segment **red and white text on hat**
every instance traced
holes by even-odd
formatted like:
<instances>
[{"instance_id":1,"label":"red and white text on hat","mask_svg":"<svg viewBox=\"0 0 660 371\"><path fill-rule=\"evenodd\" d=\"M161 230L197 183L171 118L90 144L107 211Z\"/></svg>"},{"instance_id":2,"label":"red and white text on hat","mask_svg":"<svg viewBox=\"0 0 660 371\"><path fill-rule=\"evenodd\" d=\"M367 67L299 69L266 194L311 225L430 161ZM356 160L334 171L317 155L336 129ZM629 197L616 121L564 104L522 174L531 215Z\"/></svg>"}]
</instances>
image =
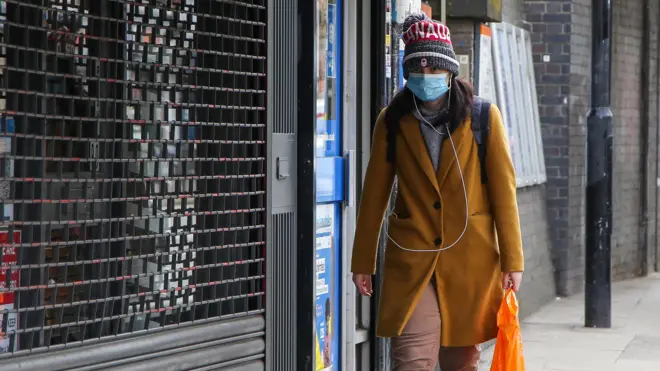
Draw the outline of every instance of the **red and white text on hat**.
<instances>
[{"instance_id":1,"label":"red and white text on hat","mask_svg":"<svg viewBox=\"0 0 660 371\"><path fill-rule=\"evenodd\" d=\"M403 35L403 42L407 45L421 41L439 41L451 44L449 28L443 24L429 21L421 21L413 24Z\"/></svg>"}]
</instances>

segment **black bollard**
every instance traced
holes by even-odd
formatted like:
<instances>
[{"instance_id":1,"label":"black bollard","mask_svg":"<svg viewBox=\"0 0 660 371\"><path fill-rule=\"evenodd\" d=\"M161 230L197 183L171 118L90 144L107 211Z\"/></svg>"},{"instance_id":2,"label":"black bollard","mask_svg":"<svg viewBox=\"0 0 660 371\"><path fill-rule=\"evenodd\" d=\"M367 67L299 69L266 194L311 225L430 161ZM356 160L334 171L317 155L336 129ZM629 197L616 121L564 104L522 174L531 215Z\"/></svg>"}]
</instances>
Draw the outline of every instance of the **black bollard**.
<instances>
[{"instance_id":1,"label":"black bollard","mask_svg":"<svg viewBox=\"0 0 660 371\"><path fill-rule=\"evenodd\" d=\"M610 0L593 0L591 108L587 117L588 132L587 137L587 178L586 201L586 246L585 269L585 326L595 328L611 328L611 242L612 220L612 117L610 92L612 15Z\"/></svg>"}]
</instances>

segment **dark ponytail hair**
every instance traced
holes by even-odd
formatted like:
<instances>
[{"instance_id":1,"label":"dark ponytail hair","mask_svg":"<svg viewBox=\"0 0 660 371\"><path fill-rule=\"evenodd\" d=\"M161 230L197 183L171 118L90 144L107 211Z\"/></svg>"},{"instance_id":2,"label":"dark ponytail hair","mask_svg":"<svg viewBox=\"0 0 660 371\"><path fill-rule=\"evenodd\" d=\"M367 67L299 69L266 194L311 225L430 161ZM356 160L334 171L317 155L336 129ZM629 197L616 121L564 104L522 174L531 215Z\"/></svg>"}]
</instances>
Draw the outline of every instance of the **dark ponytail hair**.
<instances>
[{"instance_id":1,"label":"dark ponytail hair","mask_svg":"<svg viewBox=\"0 0 660 371\"><path fill-rule=\"evenodd\" d=\"M401 119L406 115L412 113L415 108L413 99L417 99L417 104L421 105L422 103L406 86L393 97L387 108L384 118L387 130L387 161L394 164L396 149L395 150L396 138L400 130ZM461 78L453 76L451 80L450 99L450 104L448 114L449 129L452 133L469 116L473 100L473 87L469 82Z\"/></svg>"}]
</instances>

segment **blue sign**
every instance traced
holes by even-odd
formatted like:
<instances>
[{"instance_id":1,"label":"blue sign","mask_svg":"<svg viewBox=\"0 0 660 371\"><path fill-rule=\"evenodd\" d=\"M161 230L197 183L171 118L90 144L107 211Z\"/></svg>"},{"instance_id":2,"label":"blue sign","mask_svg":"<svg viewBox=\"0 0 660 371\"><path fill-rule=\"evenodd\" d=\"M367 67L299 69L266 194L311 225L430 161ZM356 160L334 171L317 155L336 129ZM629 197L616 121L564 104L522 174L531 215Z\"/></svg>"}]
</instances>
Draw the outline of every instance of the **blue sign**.
<instances>
[{"instance_id":1,"label":"blue sign","mask_svg":"<svg viewBox=\"0 0 660 371\"><path fill-rule=\"evenodd\" d=\"M337 268L339 264L340 223L339 206L335 204L324 204L316 206L316 265L315 270L316 274L315 325L316 371L328 370L337 371L339 362L339 307L339 273Z\"/></svg>"},{"instance_id":2,"label":"blue sign","mask_svg":"<svg viewBox=\"0 0 660 371\"><path fill-rule=\"evenodd\" d=\"M336 77L336 60L337 32L336 28L337 24L336 19L336 4L328 4L328 28L327 33L328 37L327 52L326 56L327 60L327 78L331 79Z\"/></svg>"},{"instance_id":3,"label":"blue sign","mask_svg":"<svg viewBox=\"0 0 660 371\"><path fill-rule=\"evenodd\" d=\"M316 179L316 199L317 203L334 202L340 202L344 200L345 159L341 157L321 157L317 158Z\"/></svg>"},{"instance_id":4,"label":"blue sign","mask_svg":"<svg viewBox=\"0 0 660 371\"><path fill-rule=\"evenodd\" d=\"M316 138L316 157L325 157L340 156L340 147L341 149L339 124L338 120L330 119L317 119Z\"/></svg>"}]
</instances>

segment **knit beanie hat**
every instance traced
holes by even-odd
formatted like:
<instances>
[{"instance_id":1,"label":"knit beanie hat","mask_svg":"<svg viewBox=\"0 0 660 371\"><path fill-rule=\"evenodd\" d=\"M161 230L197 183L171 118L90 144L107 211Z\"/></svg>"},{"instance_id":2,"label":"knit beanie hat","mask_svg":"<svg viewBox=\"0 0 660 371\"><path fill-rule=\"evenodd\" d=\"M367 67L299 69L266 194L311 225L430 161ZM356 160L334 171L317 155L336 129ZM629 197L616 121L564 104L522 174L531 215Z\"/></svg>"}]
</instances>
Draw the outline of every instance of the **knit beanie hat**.
<instances>
[{"instance_id":1,"label":"knit beanie hat","mask_svg":"<svg viewBox=\"0 0 660 371\"><path fill-rule=\"evenodd\" d=\"M403 27L403 41L406 46L403 61L403 68L404 78L408 78L411 69L413 70L420 69L424 67L434 67L443 69L451 72L454 76L458 76L460 66L456 58L450 38L450 32L448 28L445 24L433 20L423 13L417 13L409 15L405 20Z\"/></svg>"}]
</instances>

